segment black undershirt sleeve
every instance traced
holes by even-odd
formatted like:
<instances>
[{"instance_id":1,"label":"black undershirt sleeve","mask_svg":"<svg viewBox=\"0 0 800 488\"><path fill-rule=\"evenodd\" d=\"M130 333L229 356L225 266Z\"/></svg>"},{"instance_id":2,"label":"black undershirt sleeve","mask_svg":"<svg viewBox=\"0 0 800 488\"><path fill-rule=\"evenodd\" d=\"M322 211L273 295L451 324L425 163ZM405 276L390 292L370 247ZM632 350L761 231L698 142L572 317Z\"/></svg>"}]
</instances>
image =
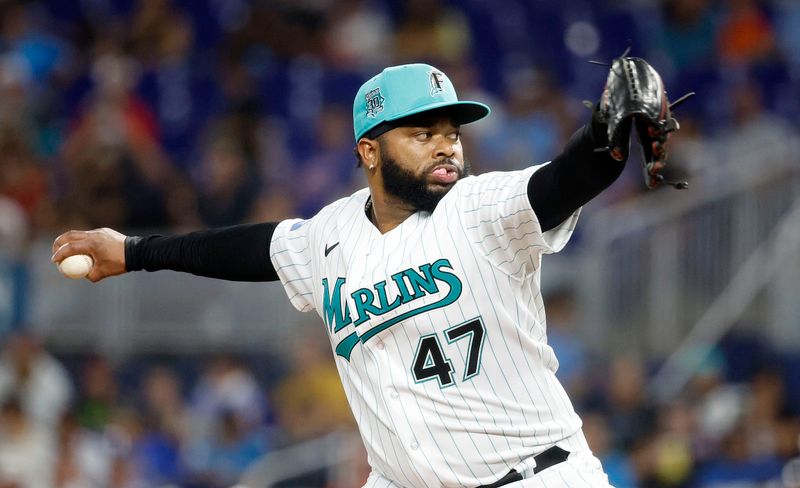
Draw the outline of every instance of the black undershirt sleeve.
<instances>
[{"instance_id":1,"label":"black undershirt sleeve","mask_svg":"<svg viewBox=\"0 0 800 488\"><path fill-rule=\"evenodd\" d=\"M204 230L176 236L168 236L153 235L145 237L131 236L125 239L125 259L127 271L144 270L148 271L171 270L191 273L200 276L236 281L275 281L279 279L270 258L269 247L277 223L259 223Z\"/></svg>"},{"instance_id":2,"label":"black undershirt sleeve","mask_svg":"<svg viewBox=\"0 0 800 488\"><path fill-rule=\"evenodd\" d=\"M625 163L614 160L607 151L595 152L595 148L607 146L606 126L594 121L573 134L562 153L545 166L534 173L529 181L527 190L531 205L538 218L543 232L555 228L575 211L593 198L617 179L624 168Z\"/></svg>"}]
</instances>

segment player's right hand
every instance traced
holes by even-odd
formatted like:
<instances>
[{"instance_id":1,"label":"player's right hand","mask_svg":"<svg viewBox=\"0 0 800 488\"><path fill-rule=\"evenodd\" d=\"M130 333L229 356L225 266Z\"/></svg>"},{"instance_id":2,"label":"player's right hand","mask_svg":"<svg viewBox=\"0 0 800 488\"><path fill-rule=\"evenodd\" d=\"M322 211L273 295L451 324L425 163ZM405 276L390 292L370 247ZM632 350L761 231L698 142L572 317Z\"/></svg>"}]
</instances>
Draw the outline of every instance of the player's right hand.
<instances>
[{"instance_id":1,"label":"player's right hand","mask_svg":"<svg viewBox=\"0 0 800 488\"><path fill-rule=\"evenodd\" d=\"M95 263L86 278L93 282L97 282L107 277L126 273L125 252L125 240L126 236L110 228L103 228L87 231L80 231L72 230L62 234L56 238L52 246L52 262L59 263L68 256L81 254L90 255Z\"/></svg>"}]
</instances>

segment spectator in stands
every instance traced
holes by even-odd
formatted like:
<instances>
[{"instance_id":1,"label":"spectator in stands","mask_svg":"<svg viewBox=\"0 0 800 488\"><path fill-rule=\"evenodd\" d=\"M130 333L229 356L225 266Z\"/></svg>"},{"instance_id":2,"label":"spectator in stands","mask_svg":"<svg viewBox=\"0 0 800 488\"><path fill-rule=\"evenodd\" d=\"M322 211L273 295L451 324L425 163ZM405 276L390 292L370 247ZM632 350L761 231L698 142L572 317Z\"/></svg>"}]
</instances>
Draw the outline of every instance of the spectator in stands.
<instances>
[{"instance_id":1,"label":"spectator in stands","mask_svg":"<svg viewBox=\"0 0 800 488\"><path fill-rule=\"evenodd\" d=\"M710 174L714 178L707 182L711 184L727 177L720 156L716 150L713 142L709 140L708 135L703 133L702 125L695 114L682 113L680 118L681 130L681 138L675 138L671 143L669 158L669 167L678 172L674 180L682 180L686 179L690 181L696 178L709 178Z\"/></svg>"},{"instance_id":2,"label":"spectator in stands","mask_svg":"<svg viewBox=\"0 0 800 488\"><path fill-rule=\"evenodd\" d=\"M643 437L649 435L655 422L656 413L647 396L644 367L641 361L637 357L623 355L616 358L612 361L608 377L606 413L609 417L611 429L613 436L613 444L619 448L629 450Z\"/></svg>"},{"instance_id":3,"label":"spectator in stands","mask_svg":"<svg viewBox=\"0 0 800 488\"><path fill-rule=\"evenodd\" d=\"M658 422L655 434L652 438L651 450L653 463L648 477L662 486L669 487L676 486L686 486L690 481L694 473L696 458L695 459L696 424L693 410L685 402L675 399L672 403L662 406L658 413Z\"/></svg>"},{"instance_id":4,"label":"spectator in stands","mask_svg":"<svg viewBox=\"0 0 800 488\"><path fill-rule=\"evenodd\" d=\"M24 79L30 84L30 88L35 89L44 88L49 80L57 71L65 69L65 65L69 60L70 49L61 39L52 34L53 30L47 25L48 17L40 2L27 2L13 1L4 3L0 7L0 45L5 56L14 59L14 63L24 72Z\"/></svg>"},{"instance_id":5,"label":"spectator in stands","mask_svg":"<svg viewBox=\"0 0 800 488\"><path fill-rule=\"evenodd\" d=\"M116 407L107 428L107 433L114 447L114 458L112 464L112 483L116 475L121 479L117 480L125 486L161 486L171 483L179 483L183 476L179 442L153 423L147 423L139 411L129 407Z\"/></svg>"},{"instance_id":6,"label":"spectator in stands","mask_svg":"<svg viewBox=\"0 0 800 488\"><path fill-rule=\"evenodd\" d=\"M80 392L76 406L76 417L81 426L96 432L103 432L113 416L113 412L118 403L118 388L114 370L108 360L100 356L90 357L83 365L80 378Z\"/></svg>"},{"instance_id":7,"label":"spectator in stands","mask_svg":"<svg viewBox=\"0 0 800 488\"><path fill-rule=\"evenodd\" d=\"M217 425L217 430L211 438L201 446L195 447L192 463L192 480L208 483L212 486L230 486L234 484L248 467L268 452L270 448L268 437L263 429L253 429L243 417L231 410L222 412Z\"/></svg>"},{"instance_id":8,"label":"spectator in stands","mask_svg":"<svg viewBox=\"0 0 800 488\"><path fill-rule=\"evenodd\" d=\"M8 399L15 398L27 419L53 434L61 418L67 409L73 393L73 387L65 369L57 360L44 349L38 339L27 333L20 333L9 338L0 357L0 404Z\"/></svg>"},{"instance_id":9,"label":"spectator in stands","mask_svg":"<svg viewBox=\"0 0 800 488\"><path fill-rule=\"evenodd\" d=\"M141 391L143 396L143 411L148 423L168 437L180 443L187 437L188 420L189 412L185 405L183 397L181 379L172 369L165 366L154 366L146 372L142 381Z\"/></svg>"},{"instance_id":10,"label":"spectator in stands","mask_svg":"<svg viewBox=\"0 0 800 488\"><path fill-rule=\"evenodd\" d=\"M270 443L266 429L267 417L267 401L253 373L233 356L219 355L212 360L194 387L191 397L189 435L185 442L183 456L192 479L207 480L228 483L232 472L236 472L255 457L254 452L265 452ZM216 472L224 464L223 480L215 479ZM218 461L214 456L221 456Z\"/></svg>"},{"instance_id":11,"label":"spectator in stands","mask_svg":"<svg viewBox=\"0 0 800 488\"><path fill-rule=\"evenodd\" d=\"M131 53L138 59L146 63L156 62L158 58L162 54L161 49L165 40L172 35L172 31L177 27L180 32L185 28L184 24L185 20L182 13L174 7L171 0L138 0L132 14L130 34Z\"/></svg>"},{"instance_id":12,"label":"spectator in stands","mask_svg":"<svg viewBox=\"0 0 800 488\"><path fill-rule=\"evenodd\" d=\"M394 62L398 64L412 62L427 62L438 65L464 60L470 51L472 40L471 30L463 13L454 5L446 5L440 0L411 0L401 4L402 8L394 37Z\"/></svg>"},{"instance_id":13,"label":"spectator in stands","mask_svg":"<svg viewBox=\"0 0 800 488\"><path fill-rule=\"evenodd\" d=\"M218 91L211 81L213 70L211 60L192 50L195 32L192 22L183 15L175 15L169 19L169 28L159 35L154 51L155 59L144 67L143 78L139 92L148 95L158 121L160 141L170 155L172 163L182 168L192 164L194 135L202 125L204 116L218 96ZM203 102L197 103L200 97L206 98Z\"/></svg>"},{"instance_id":14,"label":"spectator in stands","mask_svg":"<svg viewBox=\"0 0 800 488\"><path fill-rule=\"evenodd\" d=\"M609 478L609 483L616 488L633 488L637 486L633 466L625 452L614 447L611 441L611 435L608 417L599 412L584 412L582 416L583 426L587 441L592 451L601 461L605 471Z\"/></svg>"},{"instance_id":15,"label":"spectator in stands","mask_svg":"<svg viewBox=\"0 0 800 488\"><path fill-rule=\"evenodd\" d=\"M60 488L99 488L108 486L109 482L113 456L112 445L105 434L86 429L80 426L75 418L74 413L70 411L63 416L59 425L57 440L58 450L53 486Z\"/></svg>"},{"instance_id":16,"label":"spectator in stands","mask_svg":"<svg viewBox=\"0 0 800 488\"><path fill-rule=\"evenodd\" d=\"M346 0L336 2L336 7L331 10L324 44L326 61L338 69L374 71L376 67L389 64L391 53L391 40L392 28L387 14L379 3L362 0Z\"/></svg>"},{"instance_id":17,"label":"spectator in stands","mask_svg":"<svg viewBox=\"0 0 800 488\"><path fill-rule=\"evenodd\" d=\"M302 216L310 217L317 213L325 204L349 194L362 184L362 173L356 170L352 139L351 110L341 106L333 105L324 108L315 128L316 155L302 165L299 169L295 193L303 204L298 210Z\"/></svg>"},{"instance_id":18,"label":"spectator in stands","mask_svg":"<svg viewBox=\"0 0 800 488\"><path fill-rule=\"evenodd\" d=\"M780 457L780 436L781 418L785 416L787 408L785 403L784 382L780 373L777 369L769 368L762 368L752 380L749 393L747 397L748 401L742 416L742 422L746 437L748 452L755 455Z\"/></svg>"},{"instance_id":19,"label":"spectator in stands","mask_svg":"<svg viewBox=\"0 0 800 488\"><path fill-rule=\"evenodd\" d=\"M559 365L556 375L561 383L576 403L580 405L587 391L590 377L588 352L579 332L575 329L578 325L575 315L576 304L573 290L564 288L554 291L545 298L547 308L548 330L548 345L553 348L559 359Z\"/></svg>"},{"instance_id":20,"label":"spectator in stands","mask_svg":"<svg viewBox=\"0 0 800 488\"><path fill-rule=\"evenodd\" d=\"M726 178L746 177L755 174L762 174L770 168L779 168L786 163L794 160L794 155L798 152L797 141L793 136L797 131L785 120L768 111L764 105L762 87L754 80L746 80L727 87L732 111L729 125L717 141L722 155L722 160L727 163L722 170L727 173ZM733 160L742 163L737 165L730 164Z\"/></svg>"},{"instance_id":21,"label":"spectator in stands","mask_svg":"<svg viewBox=\"0 0 800 488\"><path fill-rule=\"evenodd\" d=\"M781 49L782 55L786 57L788 61L793 80L797 81L800 76L800 4L793 0L775 0L771 3L775 9L773 18L776 30L777 41Z\"/></svg>"},{"instance_id":22,"label":"spectator in stands","mask_svg":"<svg viewBox=\"0 0 800 488\"><path fill-rule=\"evenodd\" d=\"M720 25L717 31L717 44L719 55L724 64L745 65L766 61L776 56L776 40L772 24L756 0L727 0L727 11L723 14Z\"/></svg>"},{"instance_id":23,"label":"spectator in stands","mask_svg":"<svg viewBox=\"0 0 800 488\"><path fill-rule=\"evenodd\" d=\"M243 149L232 135L221 133L213 138L207 145L202 156L198 189L198 211L205 226L225 226L244 222L250 219L254 211L254 205L259 195L261 180L254 165L248 161Z\"/></svg>"},{"instance_id":24,"label":"spectator in stands","mask_svg":"<svg viewBox=\"0 0 800 488\"><path fill-rule=\"evenodd\" d=\"M225 412L234 412L239 420L249 428L255 429L264 424L267 418L267 403L259 384L250 370L238 359L230 355L219 355L212 359L192 389L189 402L191 439L188 440L190 450L194 442L210 440L218 430Z\"/></svg>"},{"instance_id":25,"label":"spectator in stands","mask_svg":"<svg viewBox=\"0 0 800 488\"><path fill-rule=\"evenodd\" d=\"M158 140L158 128L151 109L135 96L132 89L138 77L138 65L135 60L126 55L117 41L110 39L102 39L97 42L92 72L96 86L82 114L74 121L73 128L63 146L63 157L66 164L70 189L61 205L69 211L68 221L77 220L82 225L157 226L179 221L186 210L185 195L177 190L184 186L184 181L167 160Z\"/></svg>"},{"instance_id":26,"label":"spectator in stands","mask_svg":"<svg viewBox=\"0 0 800 488\"><path fill-rule=\"evenodd\" d=\"M32 228L36 223L41 221L46 213L51 210L49 177L44 166L33 153L20 129L8 124L1 124L0 129L0 195L13 200L24 210L28 224Z\"/></svg>"},{"instance_id":27,"label":"spectator in stands","mask_svg":"<svg viewBox=\"0 0 800 488\"><path fill-rule=\"evenodd\" d=\"M541 160L546 161L554 157L567 136L565 128L574 124L565 94L553 78L553 74L531 65L526 61L521 61L520 66L512 68L506 73L504 100L505 112L505 119L499 122L494 133L487 133L480 141L480 153L488 156L485 162L484 171L518 169L529 162Z\"/></svg>"},{"instance_id":28,"label":"spectator in stands","mask_svg":"<svg viewBox=\"0 0 800 488\"><path fill-rule=\"evenodd\" d=\"M287 218L296 214L295 207L296 199L288 197L297 181L295 162L289 148L288 137L285 120L279 116L265 110L258 89L258 79L242 60L231 59L224 62L218 75L225 101L220 114L207 121L206 135L199 140L206 145L200 147L207 149L207 142L220 137L230 141L248 164L246 171L254 181L250 184L259 189L250 218L261 221Z\"/></svg>"},{"instance_id":29,"label":"spectator in stands","mask_svg":"<svg viewBox=\"0 0 800 488\"><path fill-rule=\"evenodd\" d=\"M693 70L707 65L714 56L715 26L715 18L711 0L674 0L661 2L664 9L664 20L663 41L658 44L658 49L663 49L675 70Z\"/></svg>"},{"instance_id":30,"label":"spectator in stands","mask_svg":"<svg viewBox=\"0 0 800 488\"><path fill-rule=\"evenodd\" d=\"M7 197L0 195L0 243L2 243L3 249L0 255L3 259L7 259L14 260L20 257L27 248L29 236L29 225L23 208L15 201Z\"/></svg>"},{"instance_id":31,"label":"spectator in stands","mask_svg":"<svg viewBox=\"0 0 800 488\"><path fill-rule=\"evenodd\" d=\"M27 416L23 408L21 398L8 395L0 405L0 488L50 488L53 483L53 477L56 454L54 447L54 439L50 432L42 425L35 422Z\"/></svg>"},{"instance_id":32,"label":"spectator in stands","mask_svg":"<svg viewBox=\"0 0 800 488\"><path fill-rule=\"evenodd\" d=\"M298 334L298 338L292 348L292 369L276 386L272 395L279 423L289 441L308 440L341 429L353 430L354 424L341 383L337 381L338 375L335 365L324 349L328 345L322 343L317 335L305 334Z\"/></svg>"},{"instance_id":33,"label":"spectator in stands","mask_svg":"<svg viewBox=\"0 0 800 488\"><path fill-rule=\"evenodd\" d=\"M748 447L750 441L746 425L740 422L723 440L719 448L706 464L699 466L695 482L699 486L741 486L754 485L758 483L779 482L783 463L777 456L769 452L751 452Z\"/></svg>"}]
</instances>

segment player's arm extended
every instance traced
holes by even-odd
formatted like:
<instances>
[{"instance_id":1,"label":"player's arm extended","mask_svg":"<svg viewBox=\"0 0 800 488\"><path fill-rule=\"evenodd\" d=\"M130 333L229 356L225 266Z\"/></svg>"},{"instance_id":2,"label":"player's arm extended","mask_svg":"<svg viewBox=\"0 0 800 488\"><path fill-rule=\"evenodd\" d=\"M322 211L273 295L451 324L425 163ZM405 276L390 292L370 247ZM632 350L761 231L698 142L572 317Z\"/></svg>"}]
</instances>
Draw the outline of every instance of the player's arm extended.
<instances>
[{"instance_id":1,"label":"player's arm extended","mask_svg":"<svg viewBox=\"0 0 800 488\"><path fill-rule=\"evenodd\" d=\"M87 254L93 257L94 265L87 279L95 282L107 277L131 271L145 270L149 271L168 270L186 272L201 276L238 281L276 281L278 277L269 256L269 246L277 223L257 223L205 230L174 236L151 235L146 237L126 236L111 229L100 229L89 231L70 231L58 237L53 244L53 262L59 262L71 254Z\"/></svg>"},{"instance_id":2,"label":"player's arm extended","mask_svg":"<svg viewBox=\"0 0 800 488\"><path fill-rule=\"evenodd\" d=\"M533 174L528 184L528 194L531 205L539 220L543 232L555 228L575 211L593 198L617 179L624 169L625 162L618 161L611 157L607 151L595 152L595 148L607 147L607 126L594 117L591 123L586 125L573 134L562 153Z\"/></svg>"}]
</instances>

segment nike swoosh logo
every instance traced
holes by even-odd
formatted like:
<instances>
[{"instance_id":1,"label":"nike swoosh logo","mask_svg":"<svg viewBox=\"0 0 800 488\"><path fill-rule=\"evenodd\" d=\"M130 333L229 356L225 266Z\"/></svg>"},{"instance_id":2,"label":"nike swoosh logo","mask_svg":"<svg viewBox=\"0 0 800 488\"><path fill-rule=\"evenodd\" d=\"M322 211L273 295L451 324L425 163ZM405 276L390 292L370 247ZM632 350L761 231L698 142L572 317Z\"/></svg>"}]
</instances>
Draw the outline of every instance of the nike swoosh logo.
<instances>
[{"instance_id":1,"label":"nike swoosh logo","mask_svg":"<svg viewBox=\"0 0 800 488\"><path fill-rule=\"evenodd\" d=\"M339 245L339 242L337 242L335 243L329 247L326 245L324 253L325 257L327 257L330 252Z\"/></svg>"}]
</instances>

